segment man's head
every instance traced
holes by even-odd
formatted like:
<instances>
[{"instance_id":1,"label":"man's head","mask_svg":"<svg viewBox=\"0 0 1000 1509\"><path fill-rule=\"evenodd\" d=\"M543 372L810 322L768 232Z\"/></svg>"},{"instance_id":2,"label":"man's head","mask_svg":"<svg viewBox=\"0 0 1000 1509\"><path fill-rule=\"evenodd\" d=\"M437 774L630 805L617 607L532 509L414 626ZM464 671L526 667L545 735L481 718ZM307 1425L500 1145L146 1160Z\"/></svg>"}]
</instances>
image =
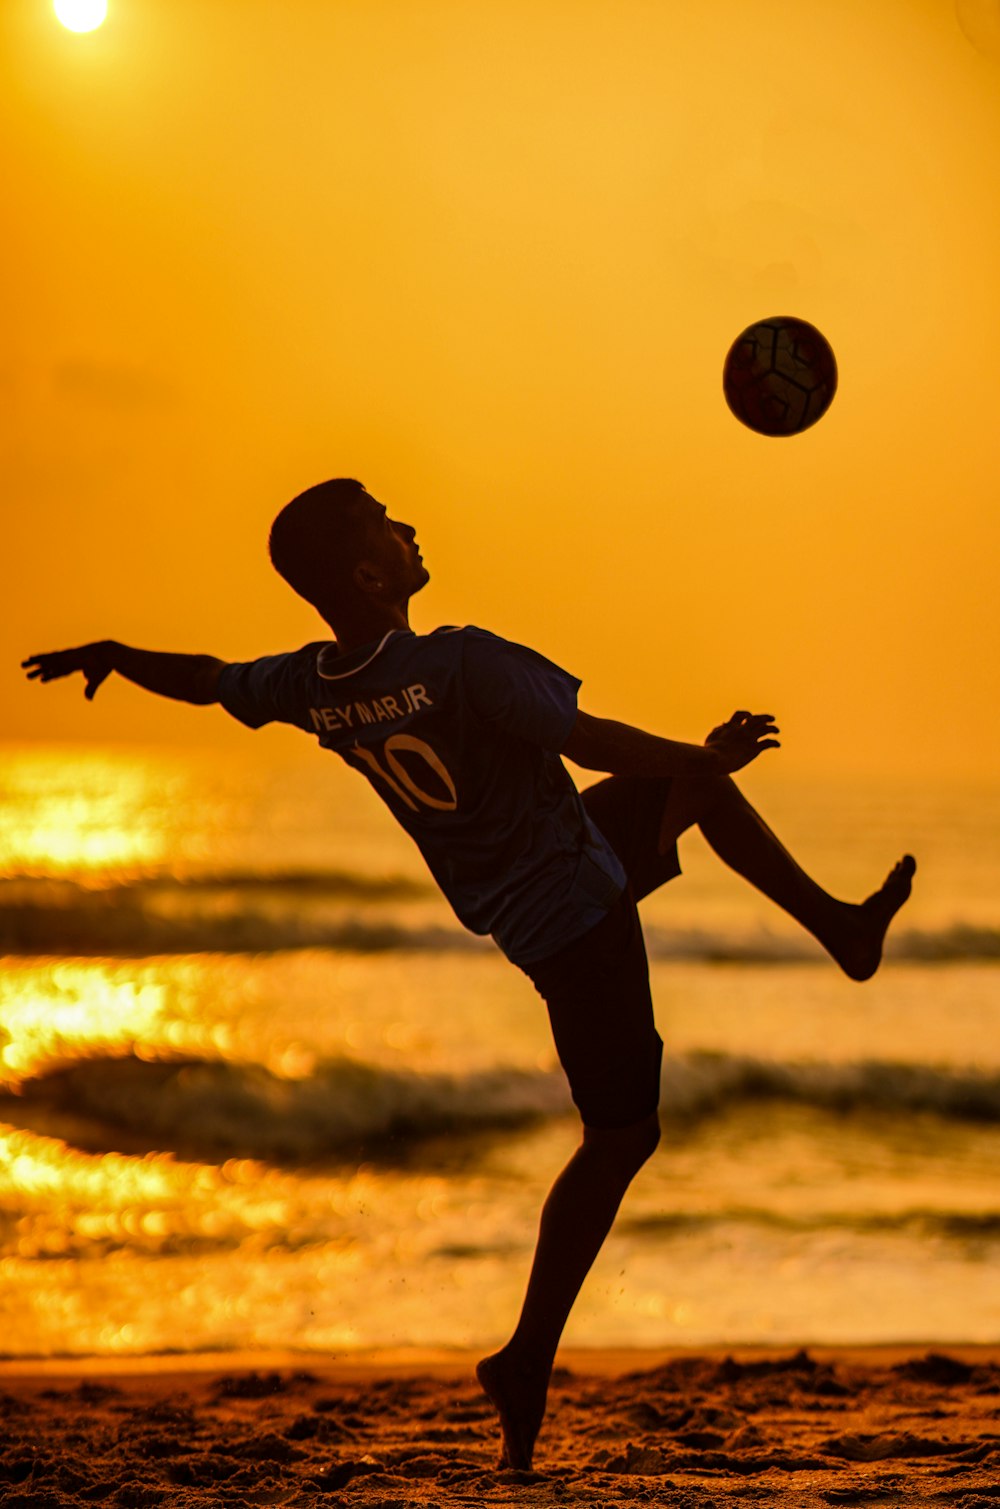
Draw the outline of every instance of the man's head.
<instances>
[{"instance_id":1,"label":"man's head","mask_svg":"<svg viewBox=\"0 0 1000 1509\"><path fill-rule=\"evenodd\" d=\"M413 527L389 519L385 508L355 479L339 478L318 484L294 498L277 516L270 531L269 547L272 564L293 589L313 605L328 621L335 622L363 610L401 606L430 579L417 548Z\"/></svg>"}]
</instances>

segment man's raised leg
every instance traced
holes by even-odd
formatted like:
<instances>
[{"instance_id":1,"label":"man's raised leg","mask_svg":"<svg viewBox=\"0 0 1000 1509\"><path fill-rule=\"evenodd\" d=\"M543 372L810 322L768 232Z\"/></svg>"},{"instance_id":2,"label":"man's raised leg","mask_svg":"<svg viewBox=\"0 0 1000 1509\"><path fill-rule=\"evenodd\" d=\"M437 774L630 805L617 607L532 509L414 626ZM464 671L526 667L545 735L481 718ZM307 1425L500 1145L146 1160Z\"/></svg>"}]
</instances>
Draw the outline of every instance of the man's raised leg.
<instances>
[{"instance_id":1,"label":"man's raised leg","mask_svg":"<svg viewBox=\"0 0 1000 1509\"><path fill-rule=\"evenodd\" d=\"M660 835L672 839L694 823L720 858L805 927L825 948L850 978L861 981L872 977L881 962L883 942L891 920L909 896L916 864L909 854L897 863L881 887L860 904L845 903L831 896L805 872L728 776L672 781Z\"/></svg>"}]
</instances>

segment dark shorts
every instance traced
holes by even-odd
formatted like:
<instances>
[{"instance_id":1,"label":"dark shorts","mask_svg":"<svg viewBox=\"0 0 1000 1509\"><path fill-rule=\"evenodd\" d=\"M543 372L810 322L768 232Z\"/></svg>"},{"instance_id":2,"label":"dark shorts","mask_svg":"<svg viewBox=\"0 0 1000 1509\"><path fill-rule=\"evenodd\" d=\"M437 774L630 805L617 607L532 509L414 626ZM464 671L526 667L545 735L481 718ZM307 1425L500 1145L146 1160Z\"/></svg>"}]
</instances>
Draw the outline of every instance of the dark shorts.
<instances>
[{"instance_id":1,"label":"dark shorts","mask_svg":"<svg viewBox=\"0 0 1000 1509\"><path fill-rule=\"evenodd\" d=\"M615 776L584 791L583 800L592 819L617 852L628 877L628 889L595 927L559 952L524 968L547 1005L557 1052L584 1124L599 1130L627 1127L654 1114L659 1103L662 1042L655 1028L646 952L635 903L654 889L681 872L674 843L663 856L657 852L660 823L671 780Z\"/></svg>"}]
</instances>

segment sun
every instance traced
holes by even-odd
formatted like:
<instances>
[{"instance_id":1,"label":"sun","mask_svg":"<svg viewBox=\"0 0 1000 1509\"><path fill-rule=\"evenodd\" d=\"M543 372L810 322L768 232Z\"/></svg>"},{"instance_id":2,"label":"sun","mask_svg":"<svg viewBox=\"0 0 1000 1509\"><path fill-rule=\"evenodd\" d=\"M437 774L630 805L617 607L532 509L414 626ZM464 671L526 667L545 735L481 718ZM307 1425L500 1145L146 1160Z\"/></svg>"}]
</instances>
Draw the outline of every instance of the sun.
<instances>
[{"instance_id":1,"label":"sun","mask_svg":"<svg viewBox=\"0 0 1000 1509\"><path fill-rule=\"evenodd\" d=\"M54 0L54 10L59 21L69 30L80 33L94 30L105 20L107 12L107 0Z\"/></svg>"}]
</instances>

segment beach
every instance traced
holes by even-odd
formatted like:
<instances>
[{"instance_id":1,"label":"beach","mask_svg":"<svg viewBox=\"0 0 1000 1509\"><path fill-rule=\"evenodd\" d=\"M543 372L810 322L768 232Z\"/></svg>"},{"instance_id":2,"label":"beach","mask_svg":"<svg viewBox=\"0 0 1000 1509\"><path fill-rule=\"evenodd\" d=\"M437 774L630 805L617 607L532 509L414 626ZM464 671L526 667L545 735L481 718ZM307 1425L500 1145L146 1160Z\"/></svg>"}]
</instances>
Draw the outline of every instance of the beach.
<instances>
[{"instance_id":1,"label":"beach","mask_svg":"<svg viewBox=\"0 0 1000 1509\"><path fill-rule=\"evenodd\" d=\"M104 1502L123 1506L354 1505L393 1509L488 1504L616 1506L641 1502L687 1506L933 1503L980 1509L995 1505L1000 1481L1000 1348L957 1346L942 1351L920 1347L698 1350L682 1352L572 1350L560 1355L531 1473L498 1468L496 1419L472 1377L473 1355L433 1353L371 1354L327 1361L314 1357L146 1359L129 1365L6 1363L0 1369L3 1446L0 1455L0 1500L7 1509L62 1509Z\"/></svg>"}]
</instances>

